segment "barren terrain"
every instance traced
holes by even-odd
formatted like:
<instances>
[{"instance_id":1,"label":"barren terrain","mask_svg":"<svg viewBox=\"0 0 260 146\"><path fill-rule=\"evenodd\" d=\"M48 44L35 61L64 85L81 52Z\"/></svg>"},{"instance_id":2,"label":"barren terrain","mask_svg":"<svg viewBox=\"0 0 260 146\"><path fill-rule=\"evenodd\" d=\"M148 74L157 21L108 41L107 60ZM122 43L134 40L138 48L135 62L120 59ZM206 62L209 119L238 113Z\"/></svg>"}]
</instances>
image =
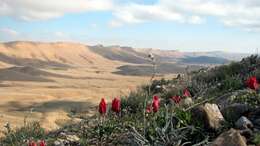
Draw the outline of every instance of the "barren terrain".
<instances>
[{"instance_id":1,"label":"barren terrain","mask_svg":"<svg viewBox=\"0 0 260 146\"><path fill-rule=\"evenodd\" d=\"M9 122L12 127L18 127L23 125L25 121L29 121L36 120L40 121L43 126L49 130L58 128L61 123L71 119L67 115L71 112L80 112L91 115L94 111L101 97L108 99L126 94L135 89L139 85L143 84L149 81L149 76L138 77L138 76L119 75L112 73L118 71L117 68L123 65L132 65L128 63L110 60L90 51L87 47L79 44L63 43L55 43L51 44L43 43L19 42L11 42L13 43L0 44L0 127L3 127L5 123Z\"/></svg>"},{"instance_id":2,"label":"barren terrain","mask_svg":"<svg viewBox=\"0 0 260 146\"><path fill-rule=\"evenodd\" d=\"M156 60L158 78L167 78L172 77L179 73L183 73L187 66L191 69L196 69L213 64L216 62L223 63L230 62L227 59L214 56L214 53L203 53L202 57L197 54L193 57L188 53L173 50L145 49L138 49L129 47L111 46L105 47L101 45L91 46L76 43L60 42L51 43L33 42L10 42L6 43L0 43L0 127L3 127L5 123L9 122L12 127L22 126L25 121L39 120L44 128L51 130L59 127L59 125L70 119L68 115L73 112L80 112L89 115L96 111L96 107L101 97L105 97L108 101L116 96L127 95L130 91L135 90L137 86L144 84L148 82L153 71L153 68L147 57L149 53L153 53Z\"/></svg>"}]
</instances>

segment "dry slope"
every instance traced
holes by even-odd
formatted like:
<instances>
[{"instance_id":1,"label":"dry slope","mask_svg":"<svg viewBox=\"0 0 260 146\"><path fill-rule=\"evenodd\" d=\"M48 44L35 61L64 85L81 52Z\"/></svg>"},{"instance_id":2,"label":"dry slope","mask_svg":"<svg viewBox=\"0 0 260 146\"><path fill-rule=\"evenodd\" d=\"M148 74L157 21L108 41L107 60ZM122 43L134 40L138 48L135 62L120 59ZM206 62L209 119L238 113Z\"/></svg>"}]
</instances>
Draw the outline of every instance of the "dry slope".
<instances>
[{"instance_id":1,"label":"dry slope","mask_svg":"<svg viewBox=\"0 0 260 146\"><path fill-rule=\"evenodd\" d=\"M48 64L54 63L62 65L80 66L85 65L97 65L101 64L106 65L113 64L113 62L89 50L89 48L85 45L74 43L67 43L61 42L51 43L29 42L11 42L5 43L0 44L0 61L5 63L19 65L25 65L29 64L38 65L33 63L36 62L40 63L50 63Z\"/></svg>"}]
</instances>

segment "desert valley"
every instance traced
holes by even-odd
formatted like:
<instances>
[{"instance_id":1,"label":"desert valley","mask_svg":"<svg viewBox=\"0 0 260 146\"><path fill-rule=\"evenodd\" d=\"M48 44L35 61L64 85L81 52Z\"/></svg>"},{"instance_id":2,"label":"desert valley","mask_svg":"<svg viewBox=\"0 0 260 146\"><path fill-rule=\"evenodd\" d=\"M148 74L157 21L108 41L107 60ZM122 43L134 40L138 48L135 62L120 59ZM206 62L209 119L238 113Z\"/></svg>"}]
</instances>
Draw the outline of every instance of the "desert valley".
<instances>
[{"instance_id":1,"label":"desert valley","mask_svg":"<svg viewBox=\"0 0 260 146\"><path fill-rule=\"evenodd\" d=\"M210 100L215 100L227 120L238 118L224 112L229 108L233 106L233 102L244 102L244 96L251 96L245 99L257 110L258 104L258 56L253 56L241 59L249 54L218 52L182 52L175 50L148 49L117 46L105 46L101 45L91 46L83 44L68 42L41 42L17 41L0 44L0 125L3 129L0 134L4 143L13 145L20 144L29 144L35 140L45 143L44 138L49 144L60 145L92 145L120 143L131 145L149 142L145 139L140 141L136 137L132 142L132 136L139 135L138 131L129 129L132 119L137 126L141 119L140 114L151 121L141 121L145 128L147 124L160 123L160 116L165 116L166 126L168 121L175 122L166 115L171 112L166 109L170 108L186 122L192 124L190 117L195 118L191 113L200 114L196 109L205 108L208 118L202 127L207 129L207 122L215 120L216 124L209 123L211 129L227 128L223 123L223 117L215 104L210 104ZM210 140L207 135L200 135L198 139L191 139L192 143L200 142L207 145L220 134L214 130ZM142 115L143 103L150 105L145 99L153 99L153 113L147 108ZM257 125L258 111L251 110L248 117ZM122 100L122 109L118 105L119 111L113 115L114 102ZM159 101L155 111L155 101L160 99L156 95L163 97L160 104L166 106L159 111ZM102 133L110 135L112 131L121 136L117 138L113 137L107 138ZM178 130L178 123L188 126L180 119L175 126ZM175 144L177 142L165 140L163 145L167 143ZM106 108L106 102L110 105L112 100L111 110ZM187 127L179 130L189 131L193 129ZM257 135L250 135L249 142L251 142L250 137L257 139ZM155 141L151 139L149 143L164 140L160 138ZM216 111L206 111L216 107ZM217 138L213 143L221 143ZM251 98L256 98L257 100L252 103ZM248 110L238 106L239 110ZM257 75L247 78L252 73ZM124 127L117 132L117 127ZM135 119L129 118L133 114ZM110 139L116 140L110 143ZM38 132L39 136L33 135ZM227 132L237 132L232 130ZM190 108L194 111L189 112ZM103 127L104 132L100 131ZM223 97L227 98L222 101Z\"/></svg>"},{"instance_id":2,"label":"desert valley","mask_svg":"<svg viewBox=\"0 0 260 146\"><path fill-rule=\"evenodd\" d=\"M0 0L0 146L260 146L260 54L259 50L260 30L260 4L258 0L126 0Z\"/></svg>"},{"instance_id":3,"label":"desert valley","mask_svg":"<svg viewBox=\"0 0 260 146\"><path fill-rule=\"evenodd\" d=\"M129 64L118 61L112 61L92 52L88 47L79 44L65 43L44 43L22 42L13 42L0 45L1 58L0 81L1 79L0 106L1 115L0 122L0 126L3 127L5 123L10 122L11 125L18 126L23 125L25 117L28 116L29 120L39 120L44 127L48 129L57 128L56 122L69 120L67 114L72 110L85 110L80 112L92 113L101 97L105 97L110 98L128 93L138 85L145 83L149 79L146 77L136 77L113 74L118 66Z\"/></svg>"},{"instance_id":4,"label":"desert valley","mask_svg":"<svg viewBox=\"0 0 260 146\"><path fill-rule=\"evenodd\" d=\"M179 73L183 73L188 64L193 69L199 68L204 65L221 64L229 62L224 58L219 58L206 53L196 54L194 56L205 56L203 57L186 57L191 54L177 51L166 51L155 49L136 49L129 47L112 46L108 47L103 47L102 45L92 46L87 46L82 44L61 42L52 43L30 42L9 42L0 44L0 113L0 127L2 127L8 122L15 127L23 126L25 120L33 121L34 120L40 121L43 127L49 130L58 128L61 123L70 120L67 113L74 112L81 112L85 114L93 114L96 110L97 104L102 97L111 98L127 95L129 92L134 90L138 86L149 82L152 69L151 64L147 58L148 53L153 53L157 59L158 65L158 78L171 78L175 76Z\"/></svg>"}]
</instances>

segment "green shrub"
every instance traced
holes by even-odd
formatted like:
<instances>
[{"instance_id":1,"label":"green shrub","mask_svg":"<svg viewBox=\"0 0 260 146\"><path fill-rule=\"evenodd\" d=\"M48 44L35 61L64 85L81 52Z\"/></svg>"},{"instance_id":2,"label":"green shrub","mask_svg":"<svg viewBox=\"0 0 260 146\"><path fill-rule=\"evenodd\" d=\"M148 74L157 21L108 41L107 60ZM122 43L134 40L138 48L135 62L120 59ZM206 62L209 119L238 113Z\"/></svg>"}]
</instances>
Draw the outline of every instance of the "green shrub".
<instances>
[{"instance_id":1,"label":"green shrub","mask_svg":"<svg viewBox=\"0 0 260 146\"><path fill-rule=\"evenodd\" d=\"M222 91L229 91L241 89L244 85L243 81L240 79L238 78L240 77L227 77L226 79L222 81L222 82L218 88Z\"/></svg>"},{"instance_id":2,"label":"green shrub","mask_svg":"<svg viewBox=\"0 0 260 146\"><path fill-rule=\"evenodd\" d=\"M39 122L33 122L25 125L25 126L15 130L12 130L8 125L6 126L7 130L8 131L3 134L5 134L5 138L2 141L7 144L10 145L26 145L26 141L31 140L35 140L35 141L39 140L43 140L46 138L45 131L42 127L41 127Z\"/></svg>"},{"instance_id":3,"label":"green shrub","mask_svg":"<svg viewBox=\"0 0 260 146\"><path fill-rule=\"evenodd\" d=\"M144 107L144 101L146 98L150 99L153 97L148 97L148 93L142 88L140 88L135 92L131 92L128 97L122 98L121 103L122 110L123 109L125 109L125 112L130 113L139 113L143 111Z\"/></svg>"},{"instance_id":4,"label":"green shrub","mask_svg":"<svg viewBox=\"0 0 260 146\"><path fill-rule=\"evenodd\" d=\"M191 125L193 121L192 120L192 115L190 111L183 111L182 109L176 108L175 109L176 117L177 117L180 123L180 124L185 125Z\"/></svg>"},{"instance_id":5,"label":"green shrub","mask_svg":"<svg viewBox=\"0 0 260 146\"><path fill-rule=\"evenodd\" d=\"M256 107L260 105L260 94L259 94L254 91L250 92L247 92L241 95L237 96L232 99L233 101L233 102L237 103L241 103L250 105L252 107Z\"/></svg>"},{"instance_id":6,"label":"green shrub","mask_svg":"<svg viewBox=\"0 0 260 146\"><path fill-rule=\"evenodd\" d=\"M256 134L254 137L254 138L253 142L257 145L260 145L260 134Z\"/></svg>"}]
</instances>

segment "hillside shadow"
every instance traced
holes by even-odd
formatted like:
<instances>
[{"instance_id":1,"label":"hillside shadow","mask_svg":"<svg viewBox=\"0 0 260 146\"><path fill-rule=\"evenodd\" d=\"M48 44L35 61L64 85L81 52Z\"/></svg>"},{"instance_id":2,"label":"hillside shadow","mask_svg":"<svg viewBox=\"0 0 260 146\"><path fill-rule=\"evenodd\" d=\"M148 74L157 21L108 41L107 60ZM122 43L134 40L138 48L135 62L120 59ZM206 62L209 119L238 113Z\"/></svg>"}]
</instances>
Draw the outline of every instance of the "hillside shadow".
<instances>
[{"instance_id":1,"label":"hillside shadow","mask_svg":"<svg viewBox=\"0 0 260 146\"><path fill-rule=\"evenodd\" d=\"M0 80L5 81L27 81L46 82L54 82L54 80L46 78L49 77L59 78L70 79L93 79L108 80L112 80L112 79L93 77L75 77L67 75L57 74L58 73L53 73L36 68L29 66L17 66L13 67L1 69L0 70Z\"/></svg>"},{"instance_id":2,"label":"hillside shadow","mask_svg":"<svg viewBox=\"0 0 260 146\"><path fill-rule=\"evenodd\" d=\"M60 63L53 61L47 60L49 61L43 61L38 59L26 58L18 58L14 56L12 57L6 55L2 53L0 53L0 61L5 63L21 66L25 66L42 67L50 67L48 66L56 67L65 68L69 68L70 66L66 64Z\"/></svg>"},{"instance_id":3,"label":"hillside shadow","mask_svg":"<svg viewBox=\"0 0 260 146\"><path fill-rule=\"evenodd\" d=\"M138 64L142 64L149 63L149 60L146 59L146 54L135 51L133 48L129 47L111 46L112 47L94 46L90 46L89 49L93 52L98 54L110 60L115 60L130 63Z\"/></svg>"},{"instance_id":4,"label":"hillside shadow","mask_svg":"<svg viewBox=\"0 0 260 146\"><path fill-rule=\"evenodd\" d=\"M8 112L28 112L32 110L32 111L36 112L45 113L62 110L69 113L69 112L80 113L89 113L96 108L96 106L89 102L73 101L61 101L53 100L55 101L51 101L40 103L32 103L31 105L27 106L23 105L22 102L18 101L16 101L8 102L7 104L3 105L0 106L0 108L7 108L9 109Z\"/></svg>"},{"instance_id":5,"label":"hillside shadow","mask_svg":"<svg viewBox=\"0 0 260 146\"><path fill-rule=\"evenodd\" d=\"M0 80L3 81L25 81L42 82L54 82L54 80L48 79L39 75L32 75L28 73L25 73L17 71L17 68L22 68L20 67L12 67L8 68L0 69Z\"/></svg>"},{"instance_id":6,"label":"hillside shadow","mask_svg":"<svg viewBox=\"0 0 260 146\"><path fill-rule=\"evenodd\" d=\"M154 70L153 66L151 65L124 65L117 68L120 71L112 72L115 74L123 75L140 76L149 76L153 74ZM158 69L155 71L159 74L170 74L175 73L177 74L182 73L184 72L184 68L185 67L181 66L171 63L160 63L162 64L158 64L156 69Z\"/></svg>"},{"instance_id":7,"label":"hillside shadow","mask_svg":"<svg viewBox=\"0 0 260 146\"><path fill-rule=\"evenodd\" d=\"M151 65L124 65L117 68L119 71L112 72L115 74L123 75L140 76L152 76L150 75L154 74L154 67ZM156 73L159 74L163 75L164 74L177 74L184 73L185 71L186 66L181 64L169 63L159 63L161 64L157 64L156 69ZM197 70L202 68L204 66L196 65L190 65L189 67L190 71L192 71Z\"/></svg>"}]
</instances>

